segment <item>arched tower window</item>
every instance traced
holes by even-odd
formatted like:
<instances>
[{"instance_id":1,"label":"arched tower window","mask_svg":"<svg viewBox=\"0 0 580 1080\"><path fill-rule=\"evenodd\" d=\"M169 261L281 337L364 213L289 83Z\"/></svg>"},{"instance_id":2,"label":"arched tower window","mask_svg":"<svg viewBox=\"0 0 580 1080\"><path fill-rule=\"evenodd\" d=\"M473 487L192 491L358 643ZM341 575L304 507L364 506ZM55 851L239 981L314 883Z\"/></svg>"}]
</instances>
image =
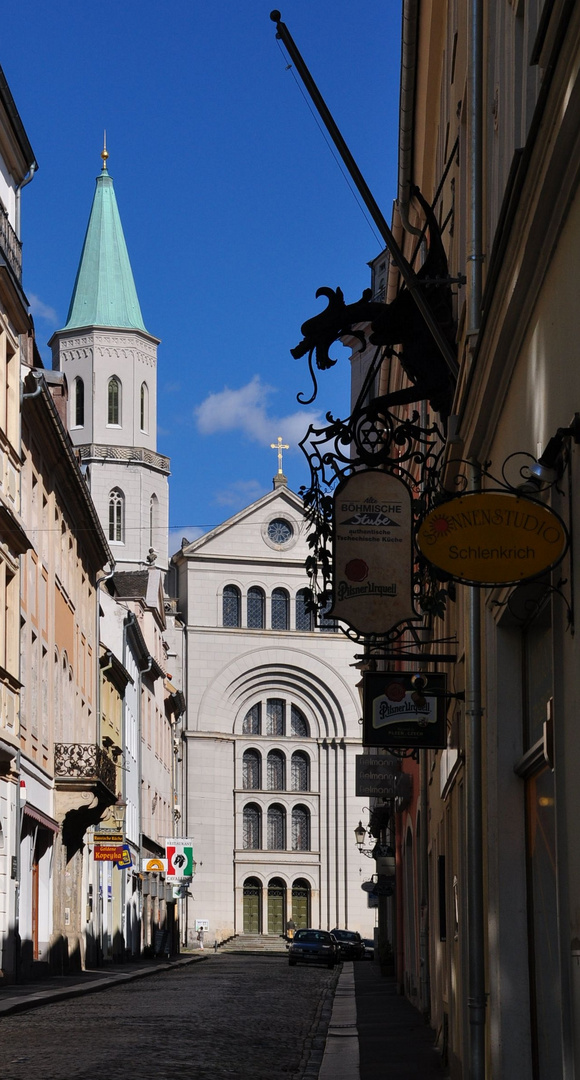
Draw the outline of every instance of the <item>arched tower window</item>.
<instances>
[{"instance_id":1,"label":"arched tower window","mask_svg":"<svg viewBox=\"0 0 580 1080\"><path fill-rule=\"evenodd\" d=\"M259 807L254 804L248 804L244 807L243 814L243 845L244 849L260 849L261 845L261 812Z\"/></svg>"},{"instance_id":2,"label":"arched tower window","mask_svg":"<svg viewBox=\"0 0 580 1080\"><path fill-rule=\"evenodd\" d=\"M121 426L121 383L118 377L114 376L109 379L108 386L108 397L107 420L108 425Z\"/></svg>"},{"instance_id":3,"label":"arched tower window","mask_svg":"<svg viewBox=\"0 0 580 1080\"><path fill-rule=\"evenodd\" d=\"M84 411L85 407L84 400L84 380L80 377L76 377L73 384L74 393L73 394L74 420L74 426L84 426Z\"/></svg>"},{"instance_id":4,"label":"arched tower window","mask_svg":"<svg viewBox=\"0 0 580 1080\"><path fill-rule=\"evenodd\" d=\"M277 588L272 591L271 606L271 625L273 630L289 630L289 597L287 591L282 588Z\"/></svg>"},{"instance_id":5,"label":"arched tower window","mask_svg":"<svg viewBox=\"0 0 580 1080\"><path fill-rule=\"evenodd\" d=\"M285 756L280 750L273 750L268 754L267 761L267 779L268 789L281 791L285 789Z\"/></svg>"},{"instance_id":6,"label":"arched tower window","mask_svg":"<svg viewBox=\"0 0 580 1080\"><path fill-rule=\"evenodd\" d=\"M293 705L291 707L291 734L295 737L309 737L309 727L305 718L298 708Z\"/></svg>"},{"instance_id":7,"label":"arched tower window","mask_svg":"<svg viewBox=\"0 0 580 1080\"><path fill-rule=\"evenodd\" d=\"M110 492L109 499L109 527L108 540L114 542L124 542L124 495L120 489L115 488Z\"/></svg>"},{"instance_id":8,"label":"arched tower window","mask_svg":"<svg viewBox=\"0 0 580 1080\"><path fill-rule=\"evenodd\" d=\"M154 493L150 498L149 511L149 547L154 549L154 538L157 521L158 501L157 497Z\"/></svg>"},{"instance_id":9,"label":"arched tower window","mask_svg":"<svg viewBox=\"0 0 580 1080\"><path fill-rule=\"evenodd\" d=\"M307 610L307 596L308 592L305 588L297 592L296 597L296 631L311 631L313 628L313 617L311 612Z\"/></svg>"},{"instance_id":10,"label":"arched tower window","mask_svg":"<svg viewBox=\"0 0 580 1080\"><path fill-rule=\"evenodd\" d=\"M226 585L223 590L223 595L222 599L223 605L223 627L240 627L241 623L241 597L240 590L234 585Z\"/></svg>"},{"instance_id":11,"label":"arched tower window","mask_svg":"<svg viewBox=\"0 0 580 1080\"><path fill-rule=\"evenodd\" d=\"M149 430L149 391L146 382L142 382L140 389L140 428L142 432L147 433Z\"/></svg>"},{"instance_id":12,"label":"arched tower window","mask_svg":"<svg viewBox=\"0 0 580 1080\"><path fill-rule=\"evenodd\" d=\"M292 786L292 791L307 791L310 789L309 778L309 771L310 761L308 755L302 751L297 751L292 754L291 764Z\"/></svg>"},{"instance_id":13,"label":"arched tower window","mask_svg":"<svg viewBox=\"0 0 580 1080\"><path fill-rule=\"evenodd\" d=\"M247 600L247 624L248 628L253 628L262 629L264 626L265 600L264 591L258 587L252 587L248 589Z\"/></svg>"},{"instance_id":14,"label":"arched tower window","mask_svg":"<svg viewBox=\"0 0 580 1080\"><path fill-rule=\"evenodd\" d=\"M292 811L292 851L306 851L310 850L310 814L308 809L303 806L295 806Z\"/></svg>"},{"instance_id":15,"label":"arched tower window","mask_svg":"<svg viewBox=\"0 0 580 1080\"><path fill-rule=\"evenodd\" d=\"M266 734L270 736L281 737L285 736L285 725L284 721L285 703L283 699L274 698L267 701L267 711Z\"/></svg>"},{"instance_id":16,"label":"arched tower window","mask_svg":"<svg viewBox=\"0 0 580 1080\"><path fill-rule=\"evenodd\" d=\"M269 850L284 850L286 846L286 817L284 807L275 804L269 807L267 815L267 846Z\"/></svg>"},{"instance_id":17,"label":"arched tower window","mask_svg":"<svg viewBox=\"0 0 580 1080\"><path fill-rule=\"evenodd\" d=\"M243 785L244 789L260 789L261 785L261 755L257 750L249 749L243 754Z\"/></svg>"},{"instance_id":18,"label":"arched tower window","mask_svg":"<svg viewBox=\"0 0 580 1080\"><path fill-rule=\"evenodd\" d=\"M261 704L257 703L249 710L244 718L242 726L242 733L245 735L261 735Z\"/></svg>"}]
</instances>

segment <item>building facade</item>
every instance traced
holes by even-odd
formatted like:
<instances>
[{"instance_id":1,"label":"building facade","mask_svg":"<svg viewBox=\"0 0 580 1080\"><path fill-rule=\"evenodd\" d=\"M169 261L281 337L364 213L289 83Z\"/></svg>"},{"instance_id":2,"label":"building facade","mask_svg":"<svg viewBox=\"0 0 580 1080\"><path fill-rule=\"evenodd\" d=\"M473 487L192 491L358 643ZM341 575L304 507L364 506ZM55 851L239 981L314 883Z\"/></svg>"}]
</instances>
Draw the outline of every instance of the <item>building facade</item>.
<instances>
[{"instance_id":1,"label":"building facade","mask_svg":"<svg viewBox=\"0 0 580 1080\"><path fill-rule=\"evenodd\" d=\"M316 627L306 604L306 525L302 502L278 476L273 491L192 544L185 542L172 560L175 567L177 606L183 622L187 709L183 737L184 835L194 837L197 866L194 893L187 906L186 940L193 942L198 921L207 924L209 940L223 941L236 934L284 934L289 920L298 926L349 927L371 936L375 916L361 887L368 869L355 845L354 830L361 816L363 800L355 798L355 756L360 750L360 704L352 646L331 620Z\"/></svg>"}]
</instances>

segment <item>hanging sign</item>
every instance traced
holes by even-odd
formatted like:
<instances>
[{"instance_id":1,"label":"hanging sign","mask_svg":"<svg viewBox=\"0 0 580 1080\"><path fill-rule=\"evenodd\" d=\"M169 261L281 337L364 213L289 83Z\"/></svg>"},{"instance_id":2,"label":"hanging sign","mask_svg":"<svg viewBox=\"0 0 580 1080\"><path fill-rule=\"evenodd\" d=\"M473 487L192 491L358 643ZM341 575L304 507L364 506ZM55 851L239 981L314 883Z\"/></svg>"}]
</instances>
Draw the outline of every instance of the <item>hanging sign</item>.
<instances>
[{"instance_id":1,"label":"hanging sign","mask_svg":"<svg viewBox=\"0 0 580 1080\"><path fill-rule=\"evenodd\" d=\"M426 674L419 676L398 672L367 673L363 677L363 744L367 746L379 746L387 748L445 748L447 744L446 715L446 677L444 673Z\"/></svg>"},{"instance_id":2,"label":"hanging sign","mask_svg":"<svg viewBox=\"0 0 580 1080\"><path fill-rule=\"evenodd\" d=\"M189 878L193 877L193 839L183 838L166 839L167 878L173 880Z\"/></svg>"},{"instance_id":3,"label":"hanging sign","mask_svg":"<svg viewBox=\"0 0 580 1080\"><path fill-rule=\"evenodd\" d=\"M96 844L93 849L93 852L95 861L103 861L122 862L124 858L123 845L106 845Z\"/></svg>"},{"instance_id":4,"label":"hanging sign","mask_svg":"<svg viewBox=\"0 0 580 1080\"><path fill-rule=\"evenodd\" d=\"M361 634L385 633L405 619L417 619L412 596L412 503L410 490L399 478L378 470L363 470L350 476L339 485L334 495L332 532L333 540L333 605L328 615L344 621Z\"/></svg>"},{"instance_id":5,"label":"hanging sign","mask_svg":"<svg viewBox=\"0 0 580 1080\"><path fill-rule=\"evenodd\" d=\"M511 585L535 577L551 569L561 561L567 549L568 537L565 525L556 513L542 503L507 492L487 491L470 493L443 503L429 513L420 526L417 538L419 549L428 561L460 581L475 585Z\"/></svg>"},{"instance_id":6,"label":"hanging sign","mask_svg":"<svg viewBox=\"0 0 580 1080\"><path fill-rule=\"evenodd\" d=\"M156 857L149 856L141 858L141 870L145 872L151 872L158 873L167 871L167 860Z\"/></svg>"}]
</instances>

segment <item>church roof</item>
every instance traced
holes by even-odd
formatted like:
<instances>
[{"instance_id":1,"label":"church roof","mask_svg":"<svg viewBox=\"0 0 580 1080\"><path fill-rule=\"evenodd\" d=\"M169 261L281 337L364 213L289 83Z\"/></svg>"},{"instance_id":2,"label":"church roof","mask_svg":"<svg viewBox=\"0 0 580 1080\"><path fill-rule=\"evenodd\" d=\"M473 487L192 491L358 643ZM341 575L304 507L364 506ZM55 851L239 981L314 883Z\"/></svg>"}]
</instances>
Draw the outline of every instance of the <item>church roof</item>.
<instances>
[{"instance_id":1,"label":"church roof","mask_svg":"<svg viewBox=\"0 0 580 1080\"><path fill-rule=\"evenodd\" d=\"M137 329L146 332L140 308L113 186L113 181L107 170L105 155L102 171L96 180L96 188L66 324L65 330L91 326Z\"/></svg>"}]
</instances>

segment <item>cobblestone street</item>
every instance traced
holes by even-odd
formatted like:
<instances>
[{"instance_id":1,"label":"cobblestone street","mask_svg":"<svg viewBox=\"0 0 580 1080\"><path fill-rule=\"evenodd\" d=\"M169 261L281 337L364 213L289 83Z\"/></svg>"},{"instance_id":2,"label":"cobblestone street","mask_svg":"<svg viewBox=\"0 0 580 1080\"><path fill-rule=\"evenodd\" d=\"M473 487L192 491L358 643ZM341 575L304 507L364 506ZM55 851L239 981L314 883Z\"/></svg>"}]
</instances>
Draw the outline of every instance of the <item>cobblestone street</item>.
<instances>
[{"instance_id":1,"label":"cobblestone street","mask_svg":"<svg viewBox=\"0 0 580 1080\"><path fill-rule=\"evenodd\" d=\"M290 969L285 957L223 956L87 995L0 1019L0 1077L4 1080L89 1080L151 1075L164 1080L180 1073L192 1079L274 1080L288 1076L294 1080L317 1075L337 974L320 967L300 966Z\"/></svg>"}]
</instances>

